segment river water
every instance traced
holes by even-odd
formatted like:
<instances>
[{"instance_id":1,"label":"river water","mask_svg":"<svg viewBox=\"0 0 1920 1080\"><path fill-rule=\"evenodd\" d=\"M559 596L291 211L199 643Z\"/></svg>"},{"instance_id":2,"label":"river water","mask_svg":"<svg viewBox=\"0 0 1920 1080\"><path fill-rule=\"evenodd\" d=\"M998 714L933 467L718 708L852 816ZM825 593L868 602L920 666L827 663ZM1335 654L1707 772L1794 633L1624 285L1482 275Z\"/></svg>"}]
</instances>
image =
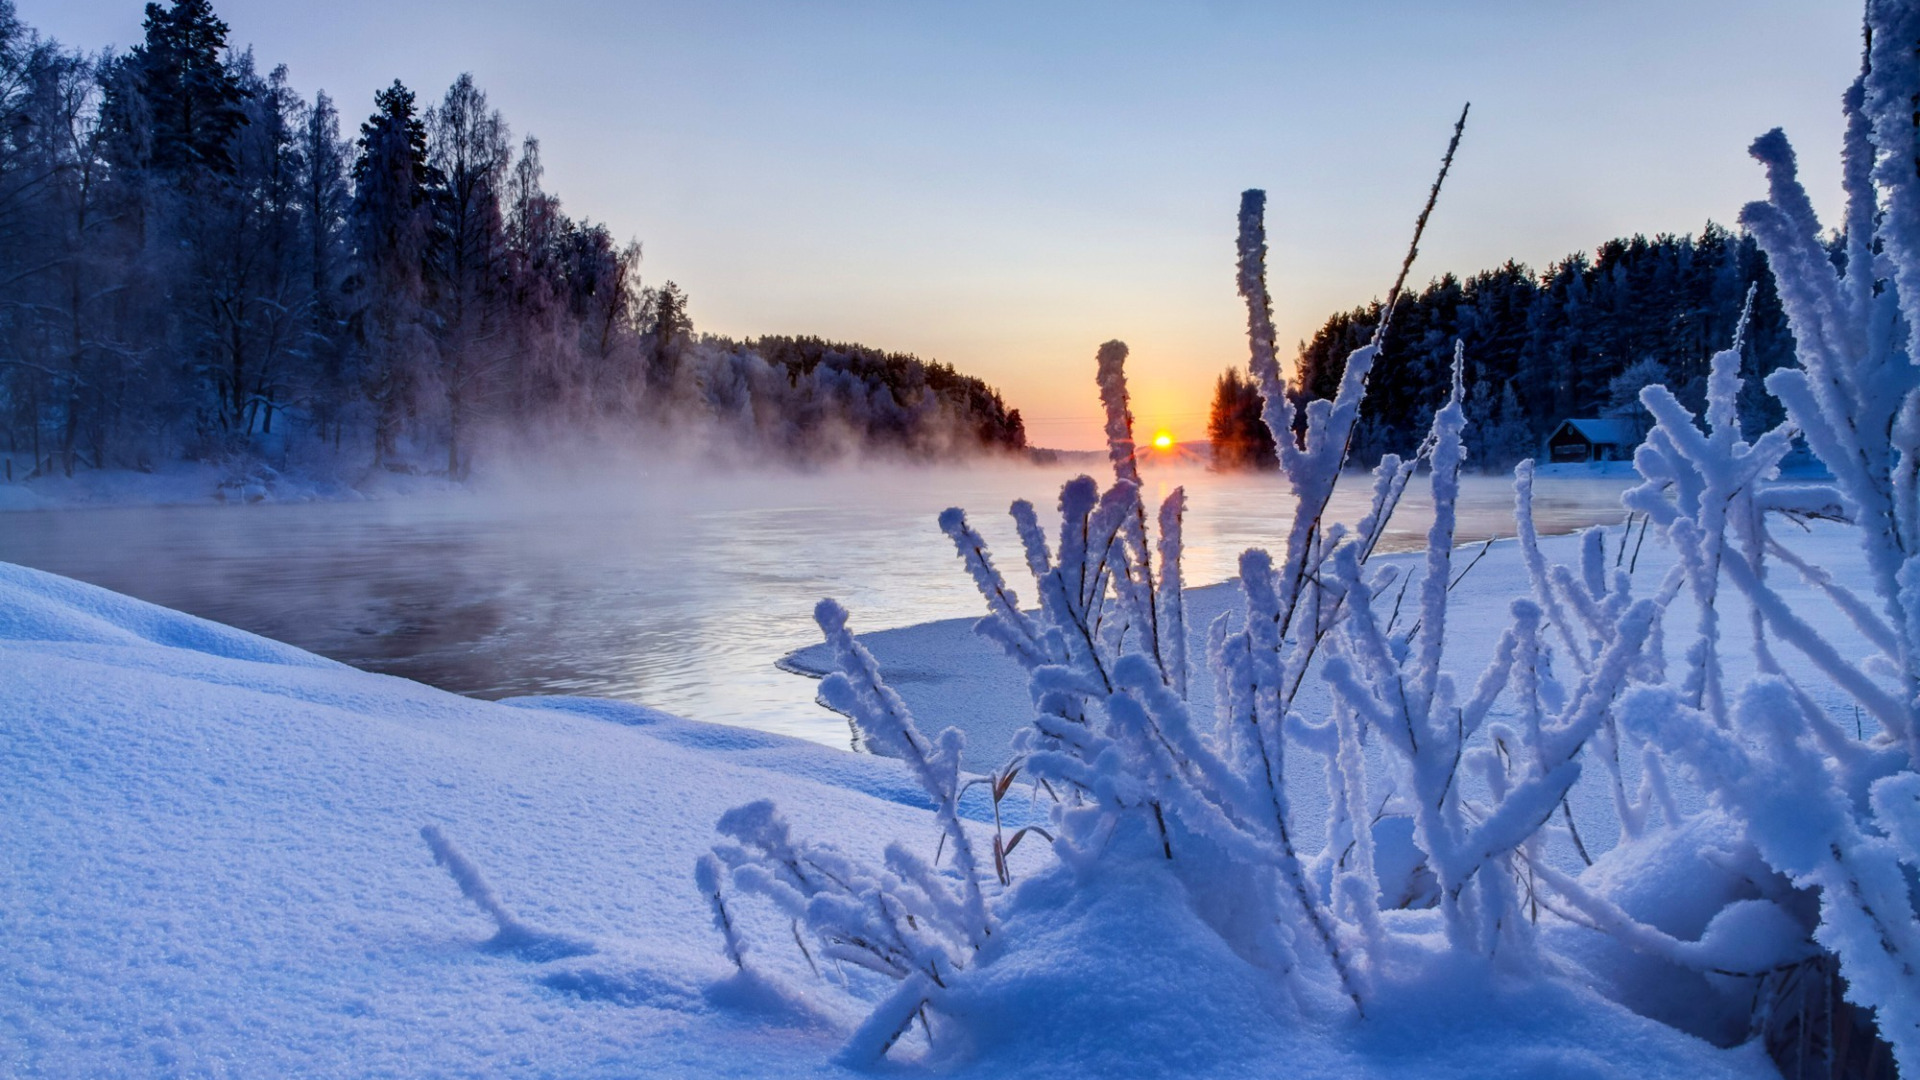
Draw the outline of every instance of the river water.
<instances>
[{"instance_id":1,"label":"river water","mask_svg":"<svg viewBox=\"0 0 1920 1080\"><path fill-rule=\"evenodd\" d=\"M1103 462L1089 460L1053 467L886 468L812 473L709 473L663 465L604 476L497 485L476 493L345 502L66 509L0 515L0 559L66 575L280 640L356 666L487 699L530 694L583 694L632 700L691 718L752 726L845 747L846 722L813 702L815 683L774 668L780 655L818 640L810 612L821 596L835 597L851 610L855 630L873 630L980 613L980 600L934 519L948 505L965 507L1025 600L1033 597L1005 508L1017 497L1032 500L1048 522L1061 482L1080 471L1101 475ZM1247 546L1277 547L1291 497L1278 476L1220 475L1191 465L1163 464L1144 474L1154 504L1177 484L1188 489L1185 572L1195 586L1229 578ZM1542 532L1620 521L1620 480L1542 479L1535 506ZM1466 479L1459 540L1513 533L1511 483L1495 477ZM1385 550L1419 546L1430 514L1419 480L1392 525ZM1359 477L1336 495L1336 521L1358 517L1366 486Z\"/></svg>"}]
</instances>

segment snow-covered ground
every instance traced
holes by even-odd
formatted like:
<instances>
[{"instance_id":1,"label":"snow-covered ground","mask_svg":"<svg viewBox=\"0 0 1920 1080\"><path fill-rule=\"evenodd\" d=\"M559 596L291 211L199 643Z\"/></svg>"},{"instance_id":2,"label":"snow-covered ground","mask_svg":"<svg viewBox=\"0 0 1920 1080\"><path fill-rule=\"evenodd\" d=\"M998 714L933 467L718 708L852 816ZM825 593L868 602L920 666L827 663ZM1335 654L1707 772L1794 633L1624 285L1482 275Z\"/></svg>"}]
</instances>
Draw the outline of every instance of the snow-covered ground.
<instances>
[{"instance_id":1,"label":"snow-covered ground","mask_svg":"<svg viewBox=\"0 0 1920 1080\"><path fill-rule=\"evenodd\" d=\"M0 879L0 1073L24 1076L803 1076L839 1074L831 1058L878 988L816 981L774 923L756 928L746 976L733 973L691 871L725 809L762 797L777 800L797 829L870 860L896 838L931 858L939 829L903 764L747 730L696 724L630 705L570 697L483 703L344 667L288 647L35 571L0 566L0 846L8 863ZM1125 860L1092 872L1133 877L1086 890L1037 843L1012 857L1019 913L942 1004L969 1036L931 1051L941 1072L983 1076L1770 1076L1773 1068L1754 1045L1723 1051L1601 998L1606 970L1514 984L1469 963L1408 965L1419 976L1380 986L1366 1016L1279 1001L1278 981L1228 950L1162 874ZM981 765L1024 712L1023 677L952 622L874 635L868 642L929 731L952 721L971 731ZM1465 671L1489 645L1508 599L1524 588L1510 545L1498 544L1458 589L1459 667ZM431 824L465 853L529 932L503 938L436 862L420 831ZM1830 567L1857 564L1847 533L1823 529L1800 539ZM1198 593L1195 617L1232 604L1231 586ZM1668 559L1650 537L1637 575L1653 581ZM977 788L963 812L983 822L989 811ZM1548 555L1572 562L1572 540L1558 540ZM927 1053L916 1041L894 1058Z\"/></svg>"}]
</instances>

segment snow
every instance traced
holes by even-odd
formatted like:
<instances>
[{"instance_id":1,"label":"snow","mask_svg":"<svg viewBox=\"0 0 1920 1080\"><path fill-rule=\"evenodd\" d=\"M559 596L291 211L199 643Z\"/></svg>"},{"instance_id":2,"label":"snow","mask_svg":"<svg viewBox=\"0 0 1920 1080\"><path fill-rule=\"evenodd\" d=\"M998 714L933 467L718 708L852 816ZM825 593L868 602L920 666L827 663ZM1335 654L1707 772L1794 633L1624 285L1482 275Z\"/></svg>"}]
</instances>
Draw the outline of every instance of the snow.
<instances>
[{"instance_id":1,"label":"snow","mask_svg":"<svg viewBox=\"0 0 1920 1080\"><path fill-rule=\"evenodd\" d=\"M749 968L736 973L693 872L724 811L771 795L799 830L876 865L892 840L931 858L941 826L905 765L746 730L706 726L619 702L556 698L484 703L341 666L278 644L38 572L0 567L0 819L7 821L7 870L0 878L0 944L11 976L0 984L0 1059L13 1074L60 1076L806 1076L842 1074L832 1058L874 993L816 982L761 908L746 909ZM1322 1001L1287 1001L1279 981L1230 950L1151 863L1054 864L1038 842L1009 859L1016 879L1007 924L945 1002L963 1035L930 1050L936 1064L955 1075L1766 1076L1758 1050L1719 1051L1565 982L1521 994L1493 970L1407 963L1410 981L1384 983L1364 1022ZM973 637L948 623L867 637L884 669L903 643L927 678L894 683L911 706L943 717L969 711L950 691L992 681L958 644ZM991 813L978 787L961 806L976 829ZM1075 873L1121 874L1111 889L1076 889ZM1192 593L1196 613L1220 609L1225 589ZM1018 666L1000 657L1001 692L1020 693ZM1513 580L1488 572L1474 598ZM928 1053L917 1034L895 1056ZM462 890L507 916L485 915Z\"/></svg>"},{"instance_id":2,"label":"snow","mask_svg":"<svg viewBox=\"0 0 1920 1080\"><path fill-rule=\"evenodd\" d=\"M946 1075L1755 1076L1829 1050L1867 1014L1906 1071L1920 1070L1920 928L1913 906L1920 837L1920 376L1900 327L1920 325L1920 178L1910 173L1920 10L1904 0L1869 0L1869 64L1846 98L1849 259L1836 270L1784 133L1755 140L1770 194L1741 213L1773 269L1801 364L1768 377L1791 422L1751 436L1739 428L1740 336L1714 358L1702 417L1657 385L1638 395L1652 419L1622 529L1542 541L1532 528L1533 463L1516 470L1516 542L1455 552L1464 356L1425 444L1375 469L1372 508L1355 530L1327 515L1386 328L1462 132L1464 110L1371 342L1351 353L1334 398L1296 404L1281 394L1265 280L1264 194L1242 196L1239 249L1251 360L1293 502L1278 555L1246 551L1237 590L1181 590L1178 489L1162 504L1160 547L1151 547L1119 341L1099 350L1113 486L1082 476L1062 488L1054 550L1030 505L1012 508L1040 608L1024 610L962 512L940 521L989 607L985 619L857 639L834 600L815 609L832 657L790 656L880 758L692 723L639 706L572 698L471 702L30 571L0 568L0 813L10 840L0 888L0 1062L21 1075L811 1075L916 1069ZM1424 556L1372 560L1387 519L1424 461L1435 510ZM253 501L301 492L267 469L220 476L215 497ZM1829 487L1774 483L1798 437L1833 473ZM92 496L59 482L0 494L0 505Z\"/></svg>"},{"instance_id":3,"label":"snow","mask_svg":"<svg viewBox=\"0 0 1920 1080\"><path fill-rule=\"evenodd\" d=\"M767 1075L796 1073L795 1061L824 1061L834 1038L802 1032L772 1042L759 1019L706 1005L703 994L728 969L690 873L719 813L758 790L781 789L864 853L882 836L911 835L925 817L889 800L915 788L895 763L628 709L618 725L564 700L555 708L481 704L392 678L366 675L270 643L30 571L9 570L0 586L6 687L0 754L9 781L0 792L10 866L0 878L0 942L11 974L0 993L0 1058L25 1075ZM465 903L418 833L435 824L482 867L502 899L530 923L587 938L597 951L571 960L537 964L483 947L497 929Z\"/></svg>"}]
</instances>

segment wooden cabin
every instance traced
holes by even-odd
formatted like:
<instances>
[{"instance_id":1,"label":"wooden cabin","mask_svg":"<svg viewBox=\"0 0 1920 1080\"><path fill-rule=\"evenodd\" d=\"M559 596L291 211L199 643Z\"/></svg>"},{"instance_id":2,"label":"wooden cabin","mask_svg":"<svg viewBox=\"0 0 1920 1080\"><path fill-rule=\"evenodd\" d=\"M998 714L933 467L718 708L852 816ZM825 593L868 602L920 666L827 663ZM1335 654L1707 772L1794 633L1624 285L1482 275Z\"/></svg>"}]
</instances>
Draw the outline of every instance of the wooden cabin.
<instances>
[{"instance_id":1,"label":"wooden cabin","mask_svg":"<svg viewBox=\"0 0 1920 1080\"><path fill-rule=\"evenodd\" d=\"M1641 439L1641 433L1634 422L1624 419L1596 419L1565 419L1548 438L1548 460L1554 464L1628 461Z\"/></svg>"}]
</instances>

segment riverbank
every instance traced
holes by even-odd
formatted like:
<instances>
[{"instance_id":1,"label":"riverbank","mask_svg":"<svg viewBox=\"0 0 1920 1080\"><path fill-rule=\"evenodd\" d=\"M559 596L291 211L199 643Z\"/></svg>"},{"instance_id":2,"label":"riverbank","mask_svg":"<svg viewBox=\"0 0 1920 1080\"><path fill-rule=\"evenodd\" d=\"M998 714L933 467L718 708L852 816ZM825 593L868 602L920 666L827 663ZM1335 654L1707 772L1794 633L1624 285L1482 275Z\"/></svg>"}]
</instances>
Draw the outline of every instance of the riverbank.
<instances>
[{"instance_id":1,"label":"riverbank","mask_svg":"<svg viewBox=\"0 0 1920 1080\"><path fill-rule=\"evenodd\" d=\"M764 912L755 912L748 976L734 975L691 874L721 812L752 799L774 798L799 831L867 860L896 838L926 857L939 830L902 764L758 732L696 723L630 704L572 697L483 702L352 669L270 641L31 570L0 566L0 814L9 824L9 871L0 877L0 944L14 976L0 984L0 1059L25 1076L842 1076L830 1058L879 986L815 978ZM1007 927L1008 946L982 962L953 1003L993 1037L933 1051L945 1074L961 1076L1773 1076L1756 1047L1722 1050L1632 1013L1585 987L1594 974L1513 983L1461 970L1382 988L1368 1021L1337 1011L1292 1013L1270 1000L1272 980L1219 948L1170 891L1142 879L1090 907L1068 890L1048 923ZM867 638L928 729L952 718L1002 718L1009 679L979 677L964 626L946 622ZM419 831L430 824L461 849L532 936L505 939L435 862ZM1502 544L1459 586L1459 670L1516 581ZM1060 891L1065 872L1036 844L1013 857L1016 888ZM1845 533L1820 529L1795 543L1830 561L1846 558ZM978 787L962 811L978 825L991 817ZM1196 596L1195 610L1229 606L1219 588ZM1548 540L1551 558L1571 561L1577 540ZM996 729L971 725L983 750Z\"/></svg>"},{"instance_id":2,"label":"riverbank","mask_svg":"<svg viewBox=\"0 0 1920 1080\"><path fill-rule=\"evenodd\" d=\"M232 465L181 461L153 471L125 469L78 470L71 476L55 474L0 485L0 512L115 507L360 501L373 498L447 494L464 490L464 486L436 476L358 470L350 474L275 469L261 462Z\"/></svg>"}]
</instances>

